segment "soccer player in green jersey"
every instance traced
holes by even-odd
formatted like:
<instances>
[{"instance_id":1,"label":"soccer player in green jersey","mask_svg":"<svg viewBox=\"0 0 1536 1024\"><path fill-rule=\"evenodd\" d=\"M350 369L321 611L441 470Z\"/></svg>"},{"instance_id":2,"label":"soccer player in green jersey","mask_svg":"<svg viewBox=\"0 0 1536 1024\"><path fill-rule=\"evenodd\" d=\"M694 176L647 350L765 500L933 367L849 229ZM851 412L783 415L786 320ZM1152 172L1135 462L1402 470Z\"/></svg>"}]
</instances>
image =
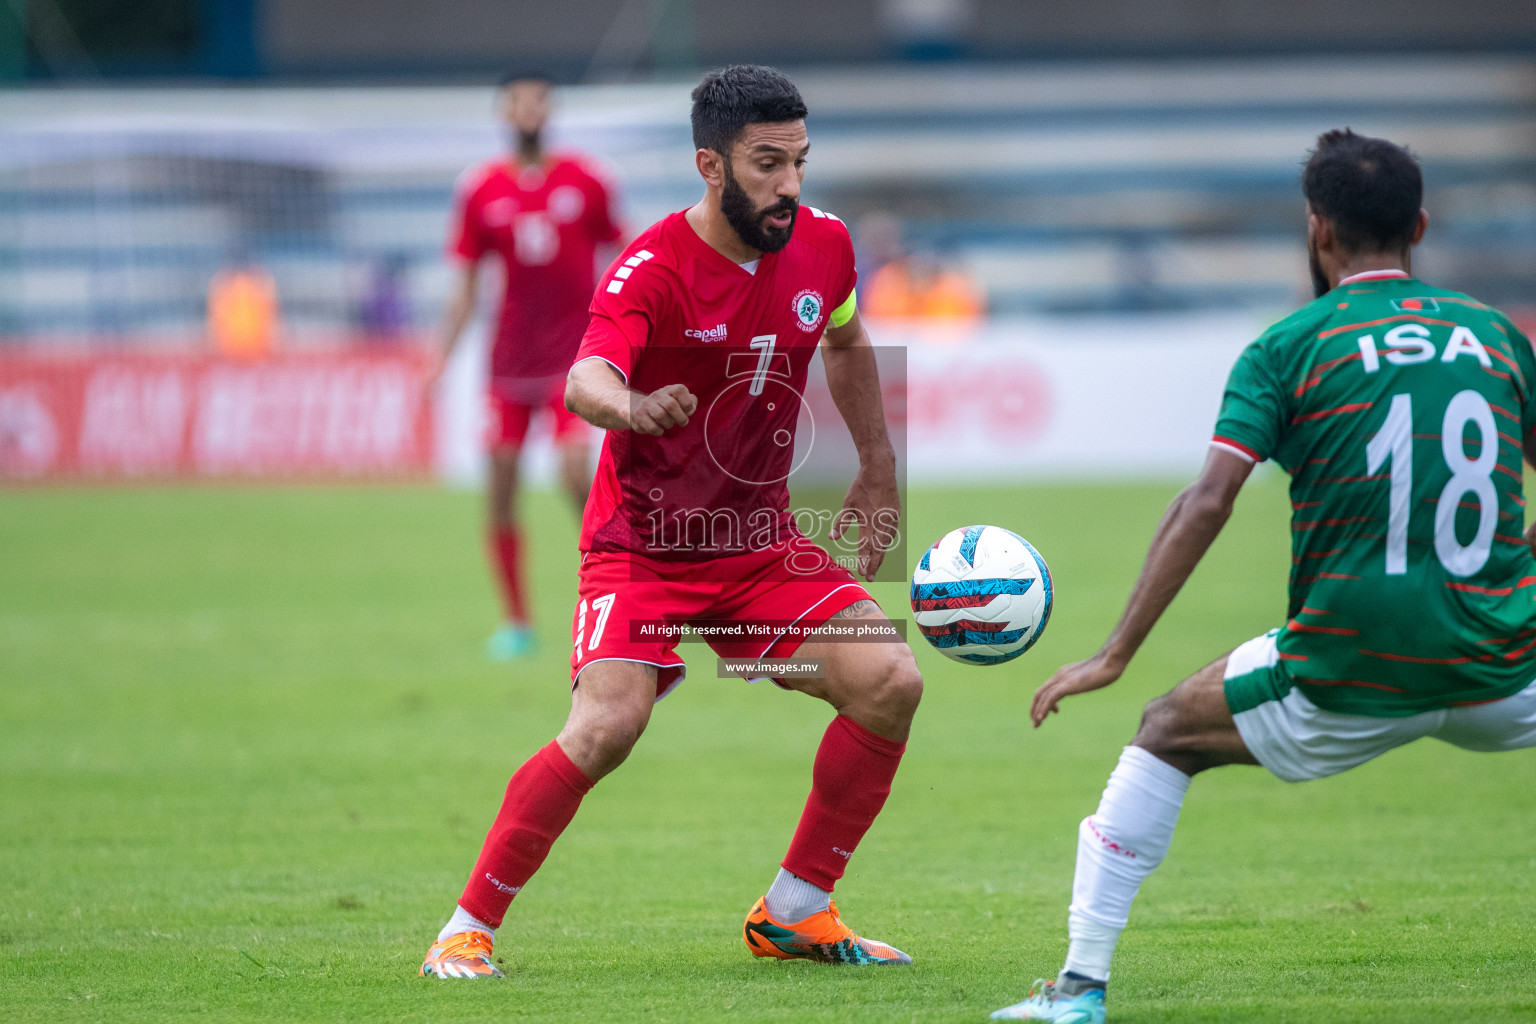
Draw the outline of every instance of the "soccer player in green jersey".
<instances>
[{"instance_id":1,"label":"soccer player in green jersey","mask_svg":"<svg viewBox=\"0 0 1536 1024\"><path fill-rule=\"evenodd\" d=\"M1413 279L1408 256L1426 229L1420 168L1403 148L1345 130L1322 134L1303 174L1315 300L1271 327L1244 351L1232 370L1204 469L1163 518L1122 618L1098 654L1060 670L1035 693L1030 717L1037 728L1064 698L1114 683L1226 522L1238 492L1255 463L1273 458L1291 477L1293 555L1286 624L1238 647L1147 705L1139 730L1111 775L1097 810L1080 824L1066 964L1054 982L1039 982L1026 1000L992 1014L993 1018L1101 1023L1111 958L1141 881L1164 859L1191 776L1226 764L1258 764L1291 783L1330 776L1427 735L1477 752L1536 747L1536 564L1523 523L1522 456L1536 462L1536 361L1529 343L1503 314L1463 295Z\"/></svg>"}]
</instances>

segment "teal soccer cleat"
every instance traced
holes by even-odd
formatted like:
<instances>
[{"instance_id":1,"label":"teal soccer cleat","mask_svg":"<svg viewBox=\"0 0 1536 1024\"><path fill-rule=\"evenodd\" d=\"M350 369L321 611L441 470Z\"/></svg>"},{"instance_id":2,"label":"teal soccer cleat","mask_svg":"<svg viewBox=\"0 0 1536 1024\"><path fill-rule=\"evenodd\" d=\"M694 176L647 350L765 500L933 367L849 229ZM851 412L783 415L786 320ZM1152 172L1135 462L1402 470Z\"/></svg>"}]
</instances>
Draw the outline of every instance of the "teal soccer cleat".
<instances>
[{"instance_id":1,"label":"teal soccer cleat","mask_svg":"<svg viewBox=\"0 0 1536 1024\"><path fill-rule=\"evenodd\" d=\"M530 627L508 623L504 625L489 638L486 645L487 657L493 662L506 662L531 656L537 648L536 636Z\"/></svg>"},{"instance_id":2,"label":"teal soccer cleat","mask_svg":"<svg viewBox=\"0 0 1536 1024\"><path fill-rule=\"evenodd\" d=\"M1091 988L1072 996L1055 993L1056 982L1042 980L1036 981L1027 998L1020 1002L996 1011L990 1015L993 1020L1026 1020L1054 1022L1054 1024L1104 1024L1106 1019L1105 990L1100 987Z\"/></svg>"}]
</instances>

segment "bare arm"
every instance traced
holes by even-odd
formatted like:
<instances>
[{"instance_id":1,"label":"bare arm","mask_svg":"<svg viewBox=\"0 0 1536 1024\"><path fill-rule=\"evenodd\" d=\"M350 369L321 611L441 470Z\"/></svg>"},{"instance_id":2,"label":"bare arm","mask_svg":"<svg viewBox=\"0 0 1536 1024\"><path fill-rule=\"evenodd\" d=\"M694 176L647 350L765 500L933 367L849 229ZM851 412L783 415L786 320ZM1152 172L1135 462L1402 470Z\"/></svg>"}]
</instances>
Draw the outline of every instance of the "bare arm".
<instances>
[{"instance_id":1,"label":"bare arm","mask_svg":"<svg viewBox=\"0 0 1536 1024\"><path fill-rule=\"evenodd\" d=\"M478 298L479 264L466 262L460 266L447 302L440 331L440 339L436 365L429 380L435 383L451 357L464 330L475 313Z\"/></svg>"},{"instance_id":2,"label":"bare arm","mask_svg":"<svg viewBox=\"0 0 1536 1024\"><path fill-rule=\"evenodd\" d=\"M596 426L606 430L630 430L658 437L672 427L686 425L697 407L697 399L681 384L668 385L647 395L629 388L615 366L600 358L585 358L574 364L568 374L564 398L566 408Z\"/></svg>"},{"instance_id":3,"label":"bare arm","mask_svg":"<svg viewBox=\"0 0 1536 1024\"><path fill-rule=\"evenodd\" d=\"M886 550L894 541L900 508L895 455L887 432L875 352L856 310L852 318L840 327L828 329L822 338L822 352L830 393L851 434L859 456L860 468L845 498L842 509L830 532L834 540L841 537L855 524L859 525L859 575L872 581L882 562Z\"/></svg>"},{"instance_id":4,"label":"bare arm","mask_svg":"<svg viewBox=\"0 0 1536 1024\"><path fill-rule=\"evenodd\" d=\"M1088 660L1064 666L1035 692L1030 717L1037 728L1057 708L1062 697L1102 688L1116 681L1225 525L1239 491L1253 469L1252 463L1227 450L1211 447L1200 477L1176 497L1158 526L1148 556L1122 616L1100 651Z\"/></svg>"}]
</instances>

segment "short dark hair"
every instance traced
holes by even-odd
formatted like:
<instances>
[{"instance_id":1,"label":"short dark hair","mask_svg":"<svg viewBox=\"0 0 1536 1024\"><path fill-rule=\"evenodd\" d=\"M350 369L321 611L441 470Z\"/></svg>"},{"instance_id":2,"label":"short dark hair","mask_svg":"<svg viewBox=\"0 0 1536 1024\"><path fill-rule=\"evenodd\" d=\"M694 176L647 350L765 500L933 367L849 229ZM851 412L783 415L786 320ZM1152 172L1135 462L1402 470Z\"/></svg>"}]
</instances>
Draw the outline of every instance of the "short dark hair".
<instances>
[{"instance_id":1,"label":"short dark hair","mask_svg":"<svg viewBox=\"0 0 1536 1024\"><path fill-rule=\"evenodd\" d=\"M553 77L542 70L530 69L516 69L505 73L498 78L496 85L498 90L507 88L514 84L522 82L533 82L541 84L547 87L552 87L555 83Z\"/></svg>"},{"instance_id":2,"label":"short dark hair","mask_svg":"<svg viewBox=\"0 0 1536 1024\"><path fill-rule=\"evenodd\" d=\"M693 92L691 118L693 141L697 149L711 149L725 156L747 125L753 123L779 123L804 119L808 109L794 84L782 73L771 67L740 64L717 69L707 73Z\"/></svg>"},{"instance_id":3,"label":"short dark hair","mask_svg":"<svg viewBox=\"0 0 1536 1024\"><path fill-rule=\"evenodd\" d=\"M1302 180L1304 194L1313 212L1332 221L1341 246L1350 251L1392 252L1407 249L1412 241L1423 199L1422 173L1415 157L1405 149L1387 140L1359 135L1347 128L1321 134L1305 165Z\"/></svg>"}]
</instances>

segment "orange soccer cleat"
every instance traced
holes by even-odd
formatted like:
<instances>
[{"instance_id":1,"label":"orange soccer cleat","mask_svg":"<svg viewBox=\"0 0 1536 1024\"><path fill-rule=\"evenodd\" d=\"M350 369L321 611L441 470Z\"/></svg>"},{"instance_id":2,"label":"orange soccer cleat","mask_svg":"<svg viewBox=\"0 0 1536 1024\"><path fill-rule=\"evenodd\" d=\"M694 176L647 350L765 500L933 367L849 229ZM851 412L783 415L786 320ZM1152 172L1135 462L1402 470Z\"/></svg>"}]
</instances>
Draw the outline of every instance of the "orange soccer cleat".
<instances>
[{"instance_id":1,"label":"orange soccer cleat","mask_svg":"<svg viewBox=\"0 0 1536 1024\"><path fill-rule=\"evenodd\" d=\"M420 971L421 976L435 976L440 979L459 978L504 977L492 962L492 936L482 931L470 930L457 933L434 944L430 949Z\"/></svg>"},{"instance_id":2,"label":"orange soccer cleat","mask_svg":"<svg viewBox=\"0 0 1536 1024\"><path fill-rule=\"evenodd\" d=\"M758 900L747 917L744 927L744 940L754 956L784 959L804 959L833 964L868 965L910 964L912 957L887 944L858 936L840 920L835 902L831 902L829 908L791 925L779 923L768 913L765 897Z\"/></svg>"}]
</instances>

